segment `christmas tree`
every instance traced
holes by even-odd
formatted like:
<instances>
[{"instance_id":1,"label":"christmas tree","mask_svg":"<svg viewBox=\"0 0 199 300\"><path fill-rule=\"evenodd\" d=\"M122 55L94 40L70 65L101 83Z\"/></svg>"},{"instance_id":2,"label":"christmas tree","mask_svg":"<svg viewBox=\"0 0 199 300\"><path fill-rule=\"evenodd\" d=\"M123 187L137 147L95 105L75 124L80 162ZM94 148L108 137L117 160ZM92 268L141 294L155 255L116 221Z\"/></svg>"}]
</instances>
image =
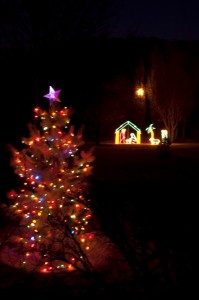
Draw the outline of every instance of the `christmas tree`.
<instances>
[{"instance_id":1,"label":"christmas tree","mask_svg":"<svg viewBox=\"0 0 199 300\"><path fill-rule=\"evenodd\" d=\"M60 90L55 91L50 85L49 92L44 97L49 99L49 110L44 110L39 107L34 108L34 121L28 125L29 133L29 137L22 138L22 150L18 151L15 147L11 146L11 165L22 183L22 186L17 193L16 189L9 191L8 197L13 202L9 208L16 217L18 226L16 226L15 233L12 237L12 247L19 255L18 264L28 270L34 269L35 271L46 273L53 272L91 269L92 265L88 258L89 248L93 238L90 222L92 215L90 207L89 190L89 182L88 178L92 173L92 163L94 159L92 148L85 152L83 147L84 143L81 129L76 134L70 120L71 110L66 107L61 108L59 96Z\"/></svg>"}]
</instances>

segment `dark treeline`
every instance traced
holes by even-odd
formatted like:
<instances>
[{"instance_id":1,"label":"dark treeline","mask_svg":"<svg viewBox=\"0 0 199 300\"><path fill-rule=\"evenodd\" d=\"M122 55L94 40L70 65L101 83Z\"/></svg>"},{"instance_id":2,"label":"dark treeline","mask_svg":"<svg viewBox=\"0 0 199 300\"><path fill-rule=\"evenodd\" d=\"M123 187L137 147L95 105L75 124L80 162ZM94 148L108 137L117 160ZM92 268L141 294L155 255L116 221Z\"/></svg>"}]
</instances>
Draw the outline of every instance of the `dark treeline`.
<instances>
[{"instance_id":1,"label":"dark treeline","mask_svg":"<svg viewBox=\"0 0 199 300\"><path fill-rule=\"evenodd\" d=\"M189 63L189 68L193 65L198 67L199 53L198 41L186 42L175 41L171 42L156 39L138 38L117 39L95 38L82 41L72 41L59 47L48 47L36 50L24 51L20 50L6 51L1 51L2 99L1 108L5 118L1 118L1 136L3 141L17 143L22 135L27 133L27 123L31 121L34 105L40 105L47 109L48 101L42 96L48 92L49 85L62 90L60 96L63 105L74 108L74 119L78 126L84 124L87 138L95 141L114 140L114 129L128 118L142 128L144 127L144 108L135 97L135 89L140 83L153 85L153 90L158 90L157 82L151 82L154 77L152 73L159 72L166 74L164 66L158 69L159 64L154 59L154 66L151 58L157 47L163 51L170 46L170 57L177 47L186 53ZM187 102L193 101L190 113L186 121L188 131L184 130L191 139L191 132L198 132L198 110L197 79L196 86L190 86L186 88L196 93L192 95L187 94ZM151 103L151 121L157 125L160 119L159 114L153 114L154 107L158 105L152 101L156 96L153 91L152 97L149 92L149 99ZM159 82L160 95L164 102L165 89L171 89L170 82L163 78L164 88ZM192 72L190 78L197 78L196 67ZM168 72L174 73L178 66L173 66L173 70ZM179 75L176 71L176 82ZM179 132L176 137L181 137Z\"/></svg>"},{"instance_id":2,"label":"dark treeline","mask_svg":"<svg viewBox=\"0 0 199 300\"><path fill-rule=\"evenodd\" d=\"M77 126L85 125L85 139L99 143L104 140L114 140L114 129L128 118L144 131L149 122L155 123L156 128L166 127L172 140L191 138L198 139L199 133L198 115L199 111L198 96L199 46L197 41L171 41L140 37L134 27L123 39L111 38L111 31L118 21L117 16L123 4L112 0L87 0L83 2L79 0L73 1L67 0L35 1L9 0L1 1L0 8L1 14L0 37L0 55L2 86L2 110L9 124L6 131L1 132L2 142L9 142L18 143L21 135L26 133L26 125L31 119L33 106L38 105L47 106L47 100L42 98L47 92L49 85L62 90L60 97L64 105L74 107L73 119ZM145 97L141 99L135 98L135 89L142 85L145 89ZM1 120L4 129L5 120Z\"/></svg>"},{"instance_id":3,"label":"dark treeline","mask_svg":"<svg viewBox=\"0 0 199 300\"><path fill-rule=\"evenodd\" d=\"M69 42L61 47L48 47L33 51L16 51L2 51L1 55L2 93L2 110L7 117L6 119L10 126L6 134L2 132L3 138L7 141L11 140L19 135L19 129L27 123L32 113L32 105L47 105L47 101L43 96L48 90L50 84L56 89L63 89L59 97L65 105L74 107L84 111L89 104L93 104L96 100L97 95L102 94L103 85L108 82L120 77L125 76L127 80L132 81L136 61L141 55L141 51L146 50L133 40L128 41L124 40L95 39L85 41Z\"/></svg>"}]
</instances>

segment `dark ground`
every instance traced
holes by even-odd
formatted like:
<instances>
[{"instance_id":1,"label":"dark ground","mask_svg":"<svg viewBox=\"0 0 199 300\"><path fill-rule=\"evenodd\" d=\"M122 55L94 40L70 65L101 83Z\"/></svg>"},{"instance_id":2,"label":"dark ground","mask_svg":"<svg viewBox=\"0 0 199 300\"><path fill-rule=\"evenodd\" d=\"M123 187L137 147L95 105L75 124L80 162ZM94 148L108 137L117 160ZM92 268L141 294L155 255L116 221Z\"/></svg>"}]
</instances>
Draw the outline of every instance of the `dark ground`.
<instances>
[{"instance_id":1,"label":"dark ground","mask_svg":"<svg viewBox=\"0 0 199 300\"><path fill-rule=\"evenodd\" d=\"M138 274L136 279L143 298L172 299L176 297L187 296L190 300L196 288L196 280L194 268L196 259L196 242L198 223L197 201L198 197L199 153L199 144L173 144L167 149L160 147L148 145L114 145L109 144L100 146L95 149L96 159L94 165L94 190L95 198L99 204L97 210L102 212L105 230L114 240L118 244L120 249L127 259L133 266L134 271Z\"/></svg>"},{"instance_id":2,"label":"dark ground","mask_svg":"<svg viewBox=\"0 0 199 300\"><path fill-rule=\"evenodd\" d=\"M167 149L149 145L125 145L104 144L94 147L95 160L93 164L92 187L93 211L97 215L103 231L117 246L133 270L133 277L119 284L114 281L97 291L94 286L87 289L81 289L81 294L76 292L76 296L128 296L134 299L177 299L184 297L191 300L196 298L196 290L197 286L195 273L196 259L196 250L198 215L197 205L198 195L199 149L199 144L173 144ZM1 265L1 275L0 295L8 294L13 290L19 292L25 288L24 281L16 271ZM35 289L33 284L25 285L30 291L37 294L40 289ZM73 295L66 288L65 295ZM55 288L54 292L58 293L63 291ZM15 280L18 275L18 281Z\"/></svg>"}]
</instances>

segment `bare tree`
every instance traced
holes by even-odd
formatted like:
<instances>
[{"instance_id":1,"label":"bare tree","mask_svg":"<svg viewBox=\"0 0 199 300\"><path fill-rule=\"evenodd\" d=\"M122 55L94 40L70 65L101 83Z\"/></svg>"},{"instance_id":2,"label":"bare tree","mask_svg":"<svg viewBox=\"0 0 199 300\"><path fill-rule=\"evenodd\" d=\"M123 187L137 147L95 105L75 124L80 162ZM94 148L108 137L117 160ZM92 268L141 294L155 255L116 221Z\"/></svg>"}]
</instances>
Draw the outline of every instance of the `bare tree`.
<instances>
[{"instance_id":1,"label":"bare tree","mask_svg":"<svg viewBox=\"0 0 199 300\"><path fill-rule=\"evenodd\" d=\"M151 57L151 71L148 77L147 84L147 92L150 98L150 101L154 110L157 111L165 127L168 131L170 141L172 142L177 138L179 131L179 126L183 124L185 125L194 107L197 79L195 75L193 62L190 62L188 53L186 52L176 44L168 41L163 47L157 47L154 51Z\"/></svg>"}]
</instances>

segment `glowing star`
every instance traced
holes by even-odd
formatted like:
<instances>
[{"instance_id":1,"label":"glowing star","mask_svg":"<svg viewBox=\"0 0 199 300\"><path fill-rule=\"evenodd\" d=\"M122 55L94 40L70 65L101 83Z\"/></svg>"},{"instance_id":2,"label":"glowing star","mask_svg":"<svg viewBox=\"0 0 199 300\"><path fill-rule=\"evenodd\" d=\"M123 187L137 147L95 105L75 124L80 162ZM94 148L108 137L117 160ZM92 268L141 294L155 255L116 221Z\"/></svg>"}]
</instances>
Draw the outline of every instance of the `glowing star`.
<instances>
[{"instance_id":1,"label":"glowing star","mask_svg":"<svg viewBox=\"0 0 199 300\"><path fill-rule=\"evenodd\" d=\"M44 96L44 97L49 99L50 101L50 105L51 107L52 103L56 101L61 102L59 98L58 97L59 94L61 90L59 90L55 91L50 85L49 89L49 93L45 95Z\"/></svg>"}]
</instances>

